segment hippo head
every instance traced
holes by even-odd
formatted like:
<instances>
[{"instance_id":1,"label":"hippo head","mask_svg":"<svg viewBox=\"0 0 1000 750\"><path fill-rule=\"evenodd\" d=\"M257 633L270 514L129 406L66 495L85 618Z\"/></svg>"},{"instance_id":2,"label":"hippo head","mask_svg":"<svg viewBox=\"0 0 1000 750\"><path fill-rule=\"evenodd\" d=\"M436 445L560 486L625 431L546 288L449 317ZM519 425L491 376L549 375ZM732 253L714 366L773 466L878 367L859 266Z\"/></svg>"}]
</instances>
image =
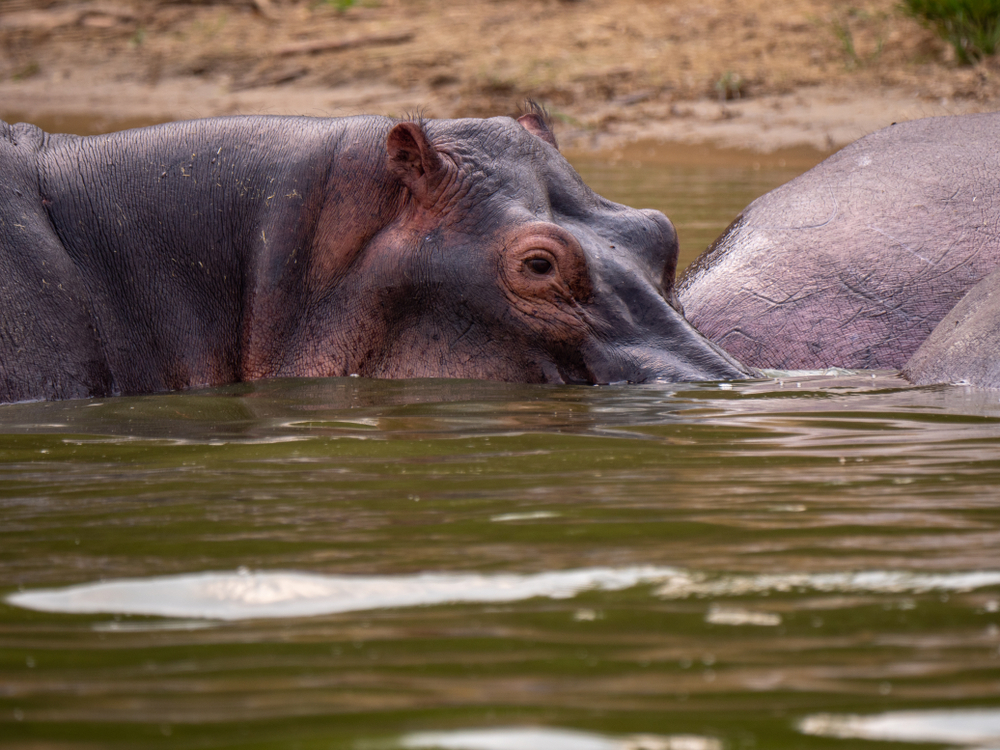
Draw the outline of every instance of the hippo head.
<instances>
[{"instance_id":1,"label":"hippo head","mask_svg":"<svg viewBox=\"0 0 1000 750\"><path fill-rule=\"evenodd\" d=\"M311 308L310 341L315 342L294 360L311 357L307 374L382 377L455 377L541 383L589 383L715 380L747 377L749 372L693 328L681 314L673 286L678 252L675 229L662 213L614 204L591 191L559 152L554 138L540 114L532 113L518 119L386 122L380 139L385 178L369 230L343 233L344 201L356 200L367 189L359 186L351 197L338 190L336 222L328 218L316 241L335 262Z\"/></svg>"}]
</instances>

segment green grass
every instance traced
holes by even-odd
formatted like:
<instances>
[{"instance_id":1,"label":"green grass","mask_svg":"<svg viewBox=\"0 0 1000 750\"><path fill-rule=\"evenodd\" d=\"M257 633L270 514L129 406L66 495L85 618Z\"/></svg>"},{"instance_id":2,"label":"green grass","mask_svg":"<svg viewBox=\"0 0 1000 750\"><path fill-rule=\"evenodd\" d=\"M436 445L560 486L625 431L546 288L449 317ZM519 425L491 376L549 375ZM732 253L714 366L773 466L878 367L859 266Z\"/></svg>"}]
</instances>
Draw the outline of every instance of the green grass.
<instances>
[{"instance_id":1,"label":"green grass","mask_svg":"<svg viewBox=\"0 0 1000 750\"><path fill-rule=\"evenodd\" d=\"M921 20L936 30L940 36L954 48L957 61L964 65L974 64L986 56L993 55L1000 44L1000 0L904 0L903 6L907 13Z\"/></svg>"}]
</instances>

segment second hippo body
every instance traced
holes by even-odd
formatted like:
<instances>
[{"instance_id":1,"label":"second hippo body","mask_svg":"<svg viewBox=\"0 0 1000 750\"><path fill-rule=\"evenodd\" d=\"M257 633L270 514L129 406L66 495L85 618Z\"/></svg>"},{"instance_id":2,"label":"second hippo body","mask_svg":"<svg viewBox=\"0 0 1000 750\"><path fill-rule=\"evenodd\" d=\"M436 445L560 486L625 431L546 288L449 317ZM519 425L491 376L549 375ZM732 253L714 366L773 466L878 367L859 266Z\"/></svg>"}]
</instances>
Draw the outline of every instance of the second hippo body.
<instances>
[{"instance_id":1,"label":"second hippo body","mask_svg":"<svg viewBox=\"0 0 1000 750\"><path fill-rule=\"evenodd\" d=\"M857 141L804 174L750 204L715 243L678 280L678 293L689 321L747 366L780 369L852 368L900 370L937 325L973 286L1000 264L1000 148L1000 113L959 117L938 117L897 124Z\"/></svg>"}]
</instances>

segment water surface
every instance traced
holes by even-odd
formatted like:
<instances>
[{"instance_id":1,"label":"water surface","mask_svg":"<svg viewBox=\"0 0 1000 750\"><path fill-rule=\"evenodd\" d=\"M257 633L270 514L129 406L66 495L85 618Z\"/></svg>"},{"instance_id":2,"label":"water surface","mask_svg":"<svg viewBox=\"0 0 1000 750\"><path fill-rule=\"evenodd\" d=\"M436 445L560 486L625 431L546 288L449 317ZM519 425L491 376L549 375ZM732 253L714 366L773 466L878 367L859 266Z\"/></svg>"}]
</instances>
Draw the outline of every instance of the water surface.
<instances>
[{"instance_id":1,"label":"water surface","mask_svg":"<svg viewBox=\"0 0 1000 750\"><path fill-rule=\"evenodd\" d=\"M43 744L188 747L509 748L582 750L858 747L860 742L987 747L1000 735L1000 525L994 493L1000 476L1000 395L963 387L914 388L884 372L788 377L738 383L625 387L542 387L456 381L287 380L164 396L8 406L0 411L0 588L0 746Z\"/></svg>"}]
</instances>

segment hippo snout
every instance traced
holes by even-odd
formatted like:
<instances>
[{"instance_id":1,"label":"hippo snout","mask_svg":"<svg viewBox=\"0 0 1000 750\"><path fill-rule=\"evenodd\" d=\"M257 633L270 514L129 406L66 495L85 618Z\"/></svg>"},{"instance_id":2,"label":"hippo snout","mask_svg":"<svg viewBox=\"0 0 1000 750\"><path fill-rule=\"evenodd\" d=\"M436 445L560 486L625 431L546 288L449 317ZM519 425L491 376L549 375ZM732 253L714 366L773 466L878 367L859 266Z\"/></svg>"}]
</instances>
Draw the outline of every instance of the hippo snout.
<instances>
[{"instance_id":1,"label":"hippo snout","mask_svg":"<svg viewBox=\"0 0 1000 750\"><path fill-rule=\"evenodd\" d=\"M604 383L625 382L639 384L648 383L710 381L743 379L756 376L757 372L743 366L729 355L695 332L699 340L692 340L687 346L677 347L675 341L670 347L640 346L621 347L604 357L603 367L592 368L596 381Z\"/></svg>"},{"instance_id":2,"label":"hippo snout","mask_svg":"<svg viewBox=\"0 0 1000 750\"><path fill-rule=\"evenodd\" d=\"M625 382L636 383L704 381L742 379L758 376L756 371L743 365L716 344L705 337L662 297L656 296L652 303L645 305L641 319L641 325L619 326L613 339L598 343L588 351L586 358L594 382L603 383Z\"/></svg>"}]
</instances>

